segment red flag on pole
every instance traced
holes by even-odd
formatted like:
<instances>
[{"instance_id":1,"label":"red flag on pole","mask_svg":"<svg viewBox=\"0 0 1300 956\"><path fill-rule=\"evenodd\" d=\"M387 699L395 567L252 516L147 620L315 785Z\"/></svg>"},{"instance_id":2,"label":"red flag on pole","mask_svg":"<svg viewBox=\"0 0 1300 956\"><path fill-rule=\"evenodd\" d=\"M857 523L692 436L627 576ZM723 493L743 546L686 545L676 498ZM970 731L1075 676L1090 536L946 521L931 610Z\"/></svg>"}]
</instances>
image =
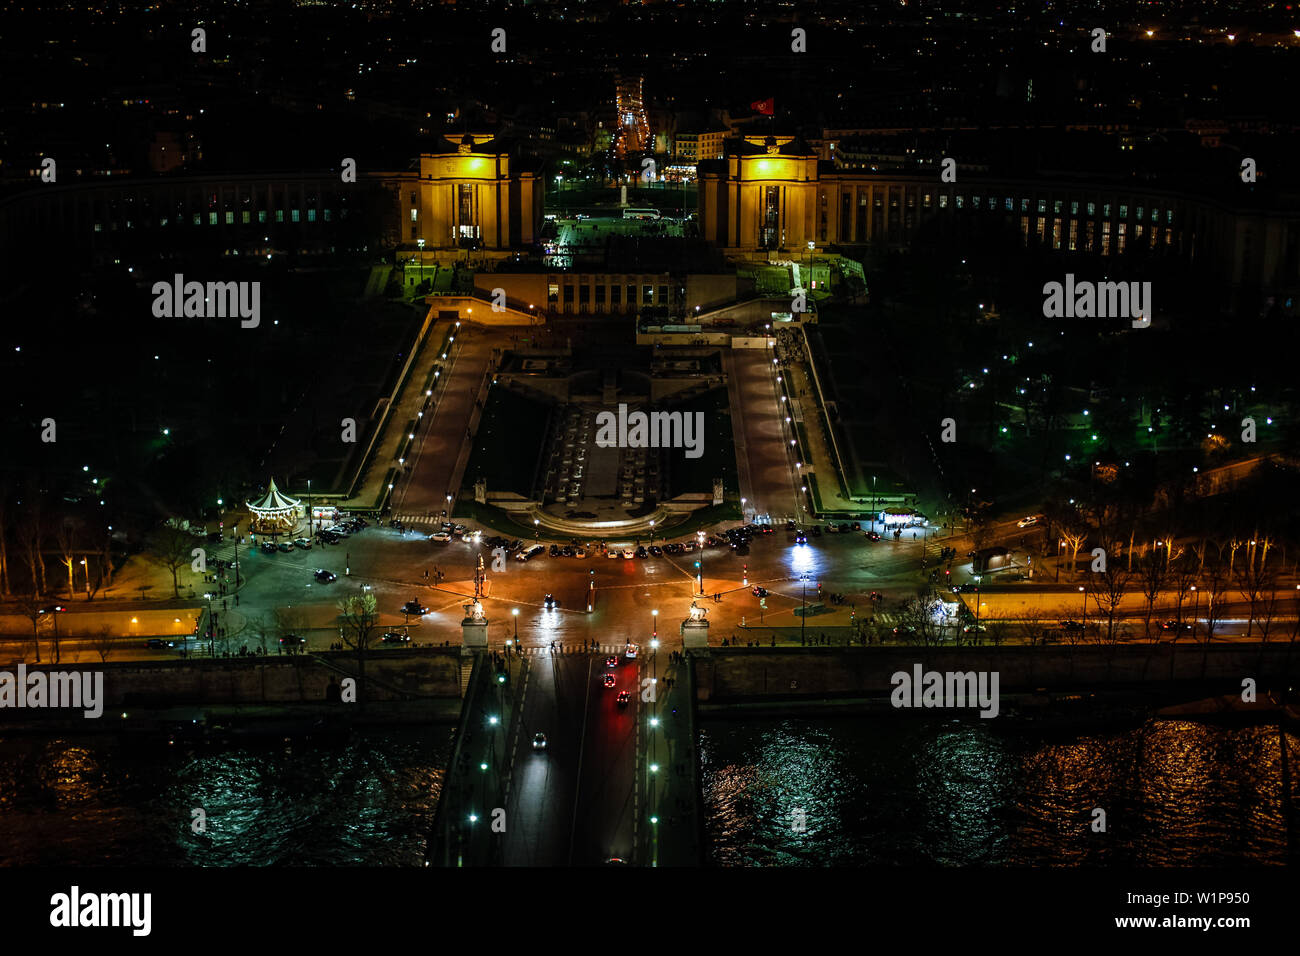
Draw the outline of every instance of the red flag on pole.
<instances>
[{"instance_id":1,"label":"red flag on pole","mask_svg":"<svg viewBox=\"0 0 1300 956\"><path fill-rule=\"evenodd\" d=\"M774 115L774 96L769 98L751 103L751 109L761 114L770 116Z\"/></svg>"}]
</instances>

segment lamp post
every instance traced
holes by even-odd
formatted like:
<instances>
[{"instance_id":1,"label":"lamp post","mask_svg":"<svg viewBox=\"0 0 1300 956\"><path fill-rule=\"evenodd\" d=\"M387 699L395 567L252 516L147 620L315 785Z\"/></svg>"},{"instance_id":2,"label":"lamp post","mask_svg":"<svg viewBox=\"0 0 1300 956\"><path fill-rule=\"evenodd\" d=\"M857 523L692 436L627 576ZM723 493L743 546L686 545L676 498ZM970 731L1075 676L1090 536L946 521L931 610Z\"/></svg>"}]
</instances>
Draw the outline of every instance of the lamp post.
<instances>
[{"instance_id":1,"label":"lamp post","mask_svg":"<svg viewBox=\"0 0 1300 956\"><path fill-rule=\"evenodd\" d=\"M875 525L878 514L877 509L877 503L876 486L877 476L873 475L872 511L872 531L876 530Z\"/></svg>"},{"instance_id":2,"label":"lamp post","mask_svg":"<svg viewBox=\"0 0 1300 956\"><path fill-rule=\"evenodd\" d=\"M1081 585L1077 588L1082 595L1082 612L1083 616L1082 623L1084 627L1084 632L1086 636L1087 598L1085 586Z\"/></svg>"},{"instance_id":3,"label":"lamp post","mask_svg":"<svg viewBox=\"0 0 1300 956\"><path fill-rule=\"evenodd\" d=\"M209 613L208 622L208 630L210 657L215 658L215 630L213 622L212 599L211 592L203 594L207 600Z\"/></svg>"},{"instance_id":4,"label":"lamp post","mask_svg":"<svg viewBox=\"0 0 1300 956\"><path fill-rule=\"evenodd\" d=\"M700 597L704 596L704 590L702 566L704 543L705 536L703 530L699 530L696 534L697 538L697 546L700 553L700 557L697 561L699 591Z\"/></svg>"},{"instance_id":5,"label":"lamp post","mask_svg":"<svg viewBox=\"0 0 1300 956\"><path fill-rule=\"evenodd\" d=\"M657 617L659 613L657 609L652 609L652 639L654 642L653 646L657 647Z\"/></svg>"},{"instance_id":6,"label":"lamp post","mask_svg":"<svg viewBox=\"0 0 1300 956\"><path fill-rule=\"evenodd\" d=\"M53 663L59 663L61 658L58 630L57 618L58 612L64 610L63 606L56 605L45 608L41 608L40 614L50 614L53 622L55 658ZM39 664L39 644L37 641L37 661Z\"/></svg>"},{"instance_id":7,"label":"lamp post","mask_svg":"<svg viewBox=\"0 0 1300 956\"><path fill-rule=\"evenodd\" d=\"M539 519L534 518L535 532L535 540L540 541Z\"/></svg>"},{"instance_id":8,"label":"lamp post","mask_svg":"<svg viewBox=\"0 0 1300 956\"><path fill-rule=\"evenodd\" d=\"M85 590L88 601L91 597L89 583L89 570L87 560L88 559L84 558L79 562L83 568Z\"/></svg>"},{"instance_id":9,"label":"lamp post","mask_svg":"<svg viewBox=\"0 0 1300 956\"><path fill-rule=\"evenodd\" d=\"M308 492L308 497L309 539L313 536L314 532L313 511L311 497L311 479L307 478Z\"/></svg>"},{"instance_id":10,"label":"lamp post","mask_svg":"<svg viewBox=\"0 0 1300 956\"><path fill-rule=\"evenodd\" d=\"M650 519L650 540L649 544L653 548L654 528L655 523L654 519Z\"/></svg>"},{"instance_id":11,"label":"lamp post","mask_svg":"<svg viewBox=\"0 0 1300 956\"><path fill-rule=\"evenodd\" d=\"M1198 620L1197 611L1199 599L1199 594L1195 585L1190 586L1194 599L1194 606L1192 619L1191 636L1192 640L1195 641L1195 633Z\"/></svg>"},{"instance_id":12,"label":"lamp post","mask_svg":"<svg viewBox=\"0 0 1300 956\"><path fill-rule=\"evenodd\" d=\"M802 606L801 615L801 645L806 643L806 612L807 608L806 599L806 588L807 574L805 573L800 575L801 589L801 602Z\"/></svg>"},{"instance_id":13,"label":"lamp post","mask_svg":"<svg viewBox=\"0 0 1300 956\"><path fill-rule=\"evenodd\" d=\"M420 258L420 287L422 290L423 276L423 251L425 244L425 238L421 237L417 239L417 245L420 251L419 260Z\"/></svg>"},{"instance_id":14,"label":"lamp post","mask_svg":"<svg viewBox=\"0 0 1300 956\"><path fill-rule=\"evenodd\" d=\"M518 616L519 612L517 607L511 610L514 623L514 640L517 647L518 644Z\"/></svg>"}]
</instances>

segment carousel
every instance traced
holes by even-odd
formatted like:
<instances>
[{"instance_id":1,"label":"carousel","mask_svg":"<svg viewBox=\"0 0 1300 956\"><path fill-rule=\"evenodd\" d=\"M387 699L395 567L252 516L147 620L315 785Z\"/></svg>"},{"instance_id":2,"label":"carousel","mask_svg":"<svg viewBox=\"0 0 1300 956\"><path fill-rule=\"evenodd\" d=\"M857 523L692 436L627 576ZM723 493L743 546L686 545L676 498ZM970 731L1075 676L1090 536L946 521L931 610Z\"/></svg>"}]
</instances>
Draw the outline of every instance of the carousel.
<instances>
[{"instance_id":1,"label":"carousel","mask_svg":"<svg viewBox=\"0 0 1300 956\"><path fill-rule=\"evenodd\" d=\"M287 497L280 492L272 478L265 496L257 502L246 502L250 515L250 529L252 533L259 534L292 533L297 526L302 510L300 501Z\"/></svg>"}]
</instances>

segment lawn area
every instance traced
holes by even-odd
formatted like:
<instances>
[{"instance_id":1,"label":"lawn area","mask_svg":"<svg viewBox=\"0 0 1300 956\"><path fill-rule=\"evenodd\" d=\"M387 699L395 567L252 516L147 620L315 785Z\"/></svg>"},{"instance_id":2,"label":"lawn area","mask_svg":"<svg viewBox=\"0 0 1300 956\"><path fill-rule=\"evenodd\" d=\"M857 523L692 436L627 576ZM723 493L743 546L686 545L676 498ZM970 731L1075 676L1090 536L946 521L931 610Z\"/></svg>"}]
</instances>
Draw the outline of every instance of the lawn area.
<instances>
[{"instance_id":1,"label":"lawn area","mask_svg":"<svg viewBox=\"0 0 1300 956\"><path fill-rule=\"evenodd\" d=\"M691 459L678 450L671 450L666 457L670 475L669 489L672 496L688 493L711 493L713 478L723 478L725 495L738 495L738 482L733 440L732 422L726 389L716 389L672 409L681 411L685 414L703 413L704 431L702 457Z\"/></svg>"},{"instance_id":2,"label":"lawn area","mask_svg":"<svg viewBox=\"0 0 1300 956\"><path fill-rule=\"evenodd\" d=\"M545 438L550 409L545 405L537 403L499 386L490 390L466 473L465 487L472 490L475 480L486 479L489 491L505 491L527 496L532 493L532 483Z\"/></svg>"}]
</instances>

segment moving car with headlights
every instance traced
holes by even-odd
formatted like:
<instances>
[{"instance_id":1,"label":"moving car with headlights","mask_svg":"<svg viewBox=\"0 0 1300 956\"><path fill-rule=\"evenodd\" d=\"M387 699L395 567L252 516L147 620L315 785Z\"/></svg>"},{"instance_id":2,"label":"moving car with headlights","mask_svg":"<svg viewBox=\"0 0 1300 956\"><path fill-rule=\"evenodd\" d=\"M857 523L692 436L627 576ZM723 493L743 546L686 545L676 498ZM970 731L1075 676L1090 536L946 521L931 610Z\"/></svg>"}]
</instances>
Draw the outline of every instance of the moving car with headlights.
<instances>
[{"instance_id":1,"label":"moving car with headlights","mask_svg":"<svg viewBox=\"0 0 1300 956\"><path fill-rule=\"evenodd\" d=\"M615 656L609 656L606 660L606 666L610 668L616 668L618 665L618 658Z\"/></svg>"},{"instance_id":2,"label":"moving car with headlights","mask_svg":"<svg viewBox=\"0 0 1300 956\"><path fill-rule=\"evenodd\" d=\"M639 649L637 644L632 643L628 643L625 650L625 657L629 659L636 659Z\"/></svg>"},{"instance_id":3,"label":"moving car with headlights","mask_svg":"<svg viewBox=\"0 0 1300 956\"><path fill-rule=\"evenodd\" d=\"M553 596L553 595L549 593L545 595L543 605L546 610L553 610L559 608L560 604Z\"/></svg>"},{"instance_id":4,"label":"moving car with headlights","mask_svg":"<svg viewBox=\"0 0 1300 956\"><path fill-rule=\"evenodd\" d=\"M800 545L807 544L807 534L801 530L797 530L795 536L795 544Z\"/></svg>"},{"instance_id":5,"label":"moving car with headlights","mask_svg":"<svg viewBox=\"0 0 1300 956\"><path fill-rule=\"evenodd\" d=\"M626 690L619 693L616 702L619 707L626 707L630 700L630 693Z\"/></svg>"},{"instance_id":6,"label":"moving car with headlights","mask_svg":"<svg viewBox=\"0 0 1300 956\"><path fill-rule=\"evenodd\" d=\"M547 739L544 733L539 732L534 735L532 742L532 747L534 751L544 751L547 747Z\"/></svg>"},{"instance_id":7,"label":"moving car with headlights","mask_svg":"<svg viewBox=\"0 0 1300 956\"><path fill-rule=\"evenodd\" d=\"M315 579L321 583L331 583L337 580L337 576L334 572L324 569L317 569L314 574Z\"/></svg>"},{"instance_id":8,"label":"moving car with headlights","mask_svg":"<svg viewBox=\"0 0 1300 956\"><path fill-rule=\"evenodd\" d=\"M1043 516L1035 514L1037 515L1029 515L1024 517L1017 522L1018 528L1024 528L1039 523Z\"/></svg>"},{"instance_id":9,"label":"moving car with headlights","mask_svg":"<svg viewBox=\"0 0 1300 956\"><path fill-rule=\"evenodd\" d=\"M166 640L159 638L151 638L146 641L146 648L151 649L159 649L172 648L176 644L172 641Z\"/></svg>"},{"instance_id":10,"label":"moving car with headlights","mask_svg":"<svg viewBox=\"0 0 1300 956\"><path fill-rule=\"evenodd\" d=\"M445 531L439 531L430 535L430 541L437 543L449 543L452 539L451 534Z\"/></svg>"},{"instance_id":11,"label":"moving car with headlights","mask_svg":"<svg viewBox=\"0 0 1300 956\"><path fill-rule=\"evenodd\" d=\"M405 603L401 608L403 614L421 616L428 613L428 607L421 605L415 598Z\"/></svg>"},{"instance_id":12,"label":"moving car with headlights","mask_svg":"<svg viewBox=\"0 0 1300 956\"><path fill-rule=\"evenodd\" d=\"M616 680L612 673L606 673L603 678L603 686L606 688L611 688L615 686Z\"/></svg>"},{"instance_id":13,"label":"moving car with headlights","mask_svg":"<svg viewBox=\"0 0 1300 956\"><path fill-rule=\"evenodd\" d=\"M306 644L306 639L295 634L287 634L279 639L279 645L286 647L299 647Z\"/></svg>"},{"instance_id":14,"label":"moving car with headlights","mask_svg":"<svg viewBox=\"0 0 1300 956\"><path fill-rule=\"evenodd\" d=\"M409 644L411 640L409 633L393 631L383 633L381 639L381 643L386 644Z\"/></svg>"}]
</instances>

